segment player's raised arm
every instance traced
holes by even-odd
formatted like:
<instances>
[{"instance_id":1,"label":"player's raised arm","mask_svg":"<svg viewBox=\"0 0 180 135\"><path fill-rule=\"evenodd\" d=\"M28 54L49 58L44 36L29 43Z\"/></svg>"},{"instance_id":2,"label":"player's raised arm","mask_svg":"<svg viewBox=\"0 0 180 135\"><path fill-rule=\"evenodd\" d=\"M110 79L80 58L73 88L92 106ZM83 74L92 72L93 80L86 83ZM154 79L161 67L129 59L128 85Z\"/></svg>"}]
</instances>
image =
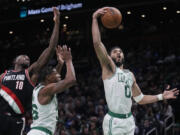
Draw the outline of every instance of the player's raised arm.
<instances>
[{"instance_id":1,"label":"player's raised arm","mask_svg":"<svg viewBox=\"0 0 180 135\"><path fill-rule=\"evenodd\" d=\"M101 40L101 35L99 30L98 21L98 17L99 17L104 14L106 13L106 9L109 7L105 7L100 9L99 9L93 13L92 20L92 35L94 47L98 58L100 62L102 68L107 68L109 70L114 71L115 67L114 63L113 65L112 62L113 64L112 60L108 54L106 49L104 45Z\"/></svg>"},{"instance_id":2,"label":"player's raised arm","mask_svg":"<svg viewBox=\"0 0 180 135\"><path fill-rule=\"evenodd\" d=\"M54 26L52 35L51 36L48 48L46 48L36 62L31 65L28 69L28 70L30 74L30 76L32 76L34 74L38 73L43 67L44 66L46 65L53 55L55 51L55 47L56 47L58 43L59 33L59 24L60 14L57 8L53 7L54 19L53 17L54 22ZM36 77L32 77L31 78L32 80L32 81L36 83Z\"/></svg>"},{"instance_id":3,"label":"player's raised arm","mask_svg":"<svg viewBox=\"0 0 180 135\"><path fill-rule=\"evenodd\" d=\"M43 90L41 90L39 94L41 99L42 99L43 103L41 104L45 104L50 101L52 97L54 94L63 92L63 91L72 86L75 85L76 81L76 78L74 68L72 61L71 50L70 48L67 48L67 46L63 46L63 50L62 55L64 59L66 66L67 72L64 80L59 81L56 83L51 83L44 87ZM49 80L53 78L48 78L50 79L46 79Z\"/></svg>"},{"instance_id":4,"label":"player's raised arm","mask_svg":"<svg viewBox=\"0 0 180 135\"><path fill-rule=\"evenodd\" d=\"M66 74L65 79L55 84L57 85L53 86L53 88L49 91L51 94L52 95L56 93L59 93L65 90L65 89L70 87L75 84L76 80L76 78L74 68L72 61L71 50L70 48L67 48L67 46L63 46L63 50L62 55L66 64L67 73Z\"/></svg>"},{"instance_id":5,"label":"player's raised arm","mask_svg":"<svg viewBox=\"0 0 180 135\"><path fill-rule=\"evenodd\" d=\"M56 67L56 71L59 73L60 73L64 63L63 56L62 55L63 51L62 47L58 45L56 49L56 54L58 63Z\"/></svg>"},{"instance_id":6,"label":"player's raised arm","mask_svg":"<svg viewBox=\"0 0 180 135\"><path fill-rule=\"evenodd\" d=\"M169 90L165 90L162 94L154 95L143 95L143 94L140 89L137 83L136 84L136 80L134 76L134 82L132 88L133 97L135 101L139 104L147 104L156 102L161 100L172 99L176 99L178 94L179 94L179 90L176 89L178 88L176 88ZM167 89L169 89L168 87Z\"/></svg>"}]
</instances>

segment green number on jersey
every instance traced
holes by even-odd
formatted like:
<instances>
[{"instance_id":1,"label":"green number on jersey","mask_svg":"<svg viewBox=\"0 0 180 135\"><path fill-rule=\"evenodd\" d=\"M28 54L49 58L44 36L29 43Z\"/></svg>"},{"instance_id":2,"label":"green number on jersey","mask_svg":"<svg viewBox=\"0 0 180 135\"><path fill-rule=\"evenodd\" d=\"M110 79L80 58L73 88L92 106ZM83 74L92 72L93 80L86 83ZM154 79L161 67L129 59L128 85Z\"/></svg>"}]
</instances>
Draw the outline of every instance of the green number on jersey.
<instances>
[{"instance_id":1,"label":"green number on jersey","mask_svg":"<svg viewBox=\"0 0 180 135\"><path fill-rule=\"evenodd\" d=\"M129 85L125 85L125 95L127 98L131 98L131 93L130 86Z\"/></svg>"},{"instance_id":2,"label":"green number on jersey","mask_svg":"<svg viewBox=\"0 0 180 135\"><path fill-rule=\"evenodd\" d=\"M32 114L33 120L37 120L38 119L38 115L37 108L36 104L32 104Z\"/></svg>"}]
</instances>

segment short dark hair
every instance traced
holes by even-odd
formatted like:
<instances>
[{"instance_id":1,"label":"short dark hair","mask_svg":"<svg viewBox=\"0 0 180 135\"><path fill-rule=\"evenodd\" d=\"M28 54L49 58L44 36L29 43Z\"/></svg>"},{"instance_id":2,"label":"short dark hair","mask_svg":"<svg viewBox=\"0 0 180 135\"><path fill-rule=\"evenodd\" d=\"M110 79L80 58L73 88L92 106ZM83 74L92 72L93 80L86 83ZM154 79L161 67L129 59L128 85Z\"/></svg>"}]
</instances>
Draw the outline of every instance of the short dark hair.
<instances>
[{"instance_id":1,"label":"short dark hair","mask_svg":"<svg viewBox=\"0 0 180 135\"><path fill-rule=\"evenodd\" d=\"M109 51L109 56L113 50L117 48L121 50L123 50L118 46L114 46L110 48Z\"/></svg>"},{"instance_id":2,"label":"short dark hair","mask_svg":"<svg viewBox=\"0 0 180 135\"><path fill-rule=\"evenodd\" d=\"M22 54L18 55L14 58L12 63L13 63L14 66L16 63L17 58L20 56L28 56L29 58L29 56L25 54Z\"/></svg>"},{"instance_id":3,"label":"short dark hair","mask_svg":"<svg viewBox=\"0 0 180 135\"><path fill-rule=\"evenodd\" d=\"M38 79L38 83L46 81L45 80L47 75L50 75L53 71L54 67L52 66L45 66L40 72Z\"/></svg>"}]
</instances>

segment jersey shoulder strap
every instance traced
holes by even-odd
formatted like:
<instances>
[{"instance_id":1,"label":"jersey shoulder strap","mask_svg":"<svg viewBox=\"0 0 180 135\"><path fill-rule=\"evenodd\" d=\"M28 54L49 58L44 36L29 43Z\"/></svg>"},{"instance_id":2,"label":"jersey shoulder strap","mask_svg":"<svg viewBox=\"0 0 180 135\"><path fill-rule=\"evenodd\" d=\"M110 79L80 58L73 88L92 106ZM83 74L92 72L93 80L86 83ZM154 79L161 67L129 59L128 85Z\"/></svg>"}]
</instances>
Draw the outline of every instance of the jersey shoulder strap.
<instances>
[{"instance_id":1,"label":"jersey shoulder strap","mask_svg":"<svg viewBox=\"0 0 180 135\"><path fill-rule=\"evenodd\" d=\"M130 73L132 72L128 69L123 69L124 73Z\"/></svg>"}]
</instances>

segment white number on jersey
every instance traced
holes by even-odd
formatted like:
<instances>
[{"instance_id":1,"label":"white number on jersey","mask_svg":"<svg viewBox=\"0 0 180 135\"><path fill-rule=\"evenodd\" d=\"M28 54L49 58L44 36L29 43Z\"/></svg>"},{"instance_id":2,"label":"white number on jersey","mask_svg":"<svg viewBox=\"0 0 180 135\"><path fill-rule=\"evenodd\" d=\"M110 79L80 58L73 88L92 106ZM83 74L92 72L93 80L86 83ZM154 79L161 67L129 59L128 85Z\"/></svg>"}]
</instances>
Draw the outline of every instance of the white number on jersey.
<instances>
[{"instance_id":1,"label":"white number on jersey","mask_svg":"<svg viewBox=\"0 0 180 135\"><path fill-rule=\"evenodd\" d=\"M22 81L16 81L16 89L22 90L23 88L24 82Z\"/></svg>"}]
</instances>

